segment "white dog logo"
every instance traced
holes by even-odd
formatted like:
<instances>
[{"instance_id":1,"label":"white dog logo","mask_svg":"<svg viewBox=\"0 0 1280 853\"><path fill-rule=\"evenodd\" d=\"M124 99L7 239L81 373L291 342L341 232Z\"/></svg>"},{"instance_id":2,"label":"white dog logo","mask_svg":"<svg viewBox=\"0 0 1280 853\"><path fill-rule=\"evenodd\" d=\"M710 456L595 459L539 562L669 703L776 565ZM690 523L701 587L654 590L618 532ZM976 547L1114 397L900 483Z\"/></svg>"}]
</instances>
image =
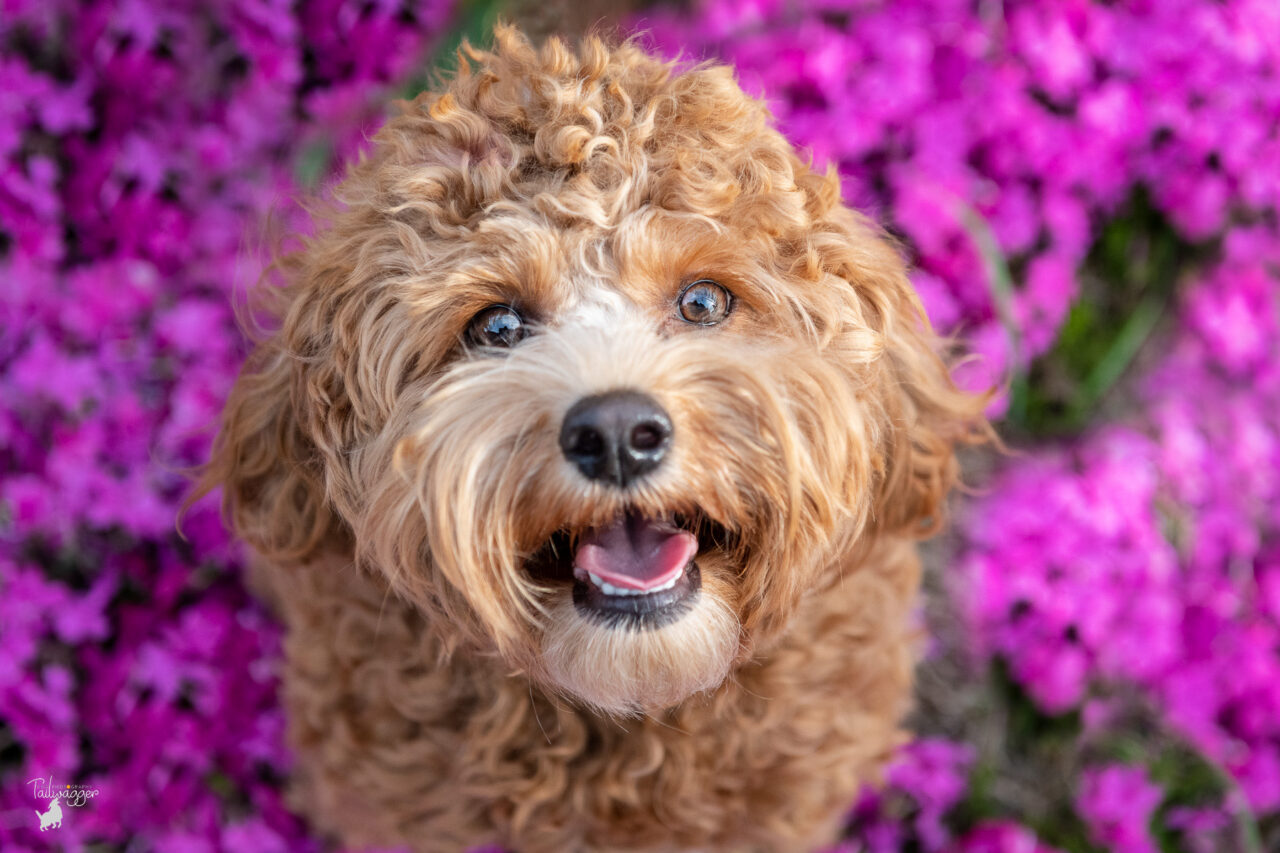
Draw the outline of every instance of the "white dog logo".
<instances>
[{"instance_id":1,"label":"white dog logo","mask_svg":"<svg viewBox=\"0 0 1280 853\"><path fill-rule=\"evenodd\" d=\"M58 797L54 797L48 809L45 813L36 812L40 822L40 829L42 832L49 828L60 828L62 820L62 811L60 806Z\"/></svg>"}]
</instances>

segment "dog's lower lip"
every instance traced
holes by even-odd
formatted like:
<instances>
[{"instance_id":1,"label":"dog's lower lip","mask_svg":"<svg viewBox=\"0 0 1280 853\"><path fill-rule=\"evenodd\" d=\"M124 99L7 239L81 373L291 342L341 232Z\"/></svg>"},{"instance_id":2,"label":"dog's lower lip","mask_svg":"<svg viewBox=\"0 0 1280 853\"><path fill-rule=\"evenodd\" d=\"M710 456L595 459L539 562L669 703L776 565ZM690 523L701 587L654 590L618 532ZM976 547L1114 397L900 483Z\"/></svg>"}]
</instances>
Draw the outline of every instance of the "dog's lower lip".
<instances>
[{"instance_id":1,"label":"dog's lower lip","mask_svg":"<svg viewBox=\"0 0 1280 853\"><path fill-rule=\"evenodd\" d=\"M699 515L672 514L671 521L676 527L694 532L698 539L698 551L676 582L668 589L620 595L607 595L602 586L592 582L583 571L575 567L576 541L571 528L567 526L553 533L525 563L525 569L533 579L547 585L548 591L556 595L563 594L564 584L568 586L576 610L581 617L607 627L650 629L670 624L682 617L696 602L702 586L699 562L713 554L723 553L733 549L733 538L722 526Z\"/></svg>"},{"instance_id":2,"label":"dog's lower lip","mask_svg":"<svg viewBox=\"0 0 1280 853\"><path fill-rule=\"evenodd\" d=\"M691 561L672 587L657 591L635 594L609 594L590 580L575 578L573 589L573 599L577 610L585 616L609 627L632 627L646 629L659 628L680 618L690 607L701 589L701 577L696 561Z\"/></svg>"}]
</instances>

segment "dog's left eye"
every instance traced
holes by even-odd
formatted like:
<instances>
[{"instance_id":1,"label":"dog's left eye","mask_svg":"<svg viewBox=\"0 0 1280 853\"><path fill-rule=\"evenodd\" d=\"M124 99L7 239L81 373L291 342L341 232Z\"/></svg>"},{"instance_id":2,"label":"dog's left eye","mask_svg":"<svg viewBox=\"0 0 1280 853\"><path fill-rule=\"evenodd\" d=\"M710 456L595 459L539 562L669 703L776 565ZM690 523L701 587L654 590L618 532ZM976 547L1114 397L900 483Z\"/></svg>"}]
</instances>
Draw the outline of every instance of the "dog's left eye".
<instances>
[{"instance_id":1,"label":"dog's left eye","mask_svg":"<svg viewBox=\"0 0 1280 853\"><path fill-rule=\"evenodd\" d=\"M711 279L701 279L686 286L680 295L678 302L679 313L686 322L697 325L715 325L727 317L732 307L732 294L724 287Z\"/></svg>"},{"instance_id":2,"label":"dog's left eye","mask_svg":"<svg viewBox=\"0 0 1280 853\"><path fill-rule=\"evenodd\" d=\"M493 305L479 312L470 322L467 335L471 343L480 346L502 348L512 347L526 336L526 327L522 317L514 308L506 305Z\"/></svg>"}]
</instances>

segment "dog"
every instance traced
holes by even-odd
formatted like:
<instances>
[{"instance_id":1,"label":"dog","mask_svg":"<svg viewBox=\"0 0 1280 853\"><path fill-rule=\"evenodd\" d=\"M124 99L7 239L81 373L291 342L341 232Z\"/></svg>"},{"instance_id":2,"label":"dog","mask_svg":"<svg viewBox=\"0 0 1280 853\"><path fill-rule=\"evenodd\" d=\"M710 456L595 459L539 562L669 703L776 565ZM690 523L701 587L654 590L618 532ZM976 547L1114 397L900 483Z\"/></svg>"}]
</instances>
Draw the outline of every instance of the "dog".
<instances>
[{"instance_id":1,"label":"dog","mask_svg":"<svg viewBox=\"0 0 1280 853\"><path fill-rule=\"evenodd\" d=\"M60 828L62 820L62 810L59 801L59 797L55 796L50 803L49 807L46 812L42 813L38 811L36 812L39 822L39 827L41 832L45 831L50 828Z\"/></svg>"},{"instance_id":2,"label":"dog","mask_svg":"<svg viewBox=\"0 0 1280 853\"><path fill-rule=\"evenodd\" d=\"M957 390L895 246L876 226L841 203L838 176L814 171L774 127L764 103L743 93L729 68L709 63L682 68L649 55L636 41L532 44L512 28L498 27L491 50L464 47L455 73L391 117L337 188L313 235L277 265L285 284L264 290L278 322L260 337L230 395L200 490L221 487L224 514L255 553L257 584L285 621L283 694L296 756L290 802L347 845L404 845L416 851L458 851L489 843L520 851L808 850L837 836L855 796L903 742L916 638L911 617L920 571L914 543L937 528L956 470L956 446L984 437L983 398Z\"/></svg>"}]
</instances>

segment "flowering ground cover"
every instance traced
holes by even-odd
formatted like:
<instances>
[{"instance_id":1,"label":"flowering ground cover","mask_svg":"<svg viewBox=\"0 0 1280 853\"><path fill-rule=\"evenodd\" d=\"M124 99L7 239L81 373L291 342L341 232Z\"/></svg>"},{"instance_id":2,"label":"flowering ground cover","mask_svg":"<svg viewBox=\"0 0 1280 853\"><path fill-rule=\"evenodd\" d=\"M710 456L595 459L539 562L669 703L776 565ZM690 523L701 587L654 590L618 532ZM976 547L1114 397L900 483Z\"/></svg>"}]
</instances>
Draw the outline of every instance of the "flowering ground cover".
<instances>
[{"instance_id":1,"label":"flowering ground cover","mask_svg":"<svg viewBox=\"0 0 1280 853\"><path fill-rule=\"evenodd\" d=\"M957 502L952 534L935 552L916 741L890 769L886 787L851 804L845 853L857 851L1260 851L1280 848L1280 169L1280 6L1268 0L1086 2L942 0L710 0L644 15L657 48L734 62L744 84L768 97L784 131L842 174L847 199L882 219L901 240L932 319L978 355L957 373L973 388L1008 382L991 410L1015 452L974 461L977 492ZM254 241L272 210L291 222L291 201L355 149L392 89L421 74L427 51L452 27L451 2L227 0L223 2L8 0L0 15L0 850L45 849L33 812L41 785L97 791L68 812L56 839L68 849L319 850L280 797L288 761L275 694L278 631L240 583L239 558L209 503L196 506L179 537L173 527L187 468L204 458L212 422L245 350L230 307L259 271Z\"/></svg>"}]
</instances>

